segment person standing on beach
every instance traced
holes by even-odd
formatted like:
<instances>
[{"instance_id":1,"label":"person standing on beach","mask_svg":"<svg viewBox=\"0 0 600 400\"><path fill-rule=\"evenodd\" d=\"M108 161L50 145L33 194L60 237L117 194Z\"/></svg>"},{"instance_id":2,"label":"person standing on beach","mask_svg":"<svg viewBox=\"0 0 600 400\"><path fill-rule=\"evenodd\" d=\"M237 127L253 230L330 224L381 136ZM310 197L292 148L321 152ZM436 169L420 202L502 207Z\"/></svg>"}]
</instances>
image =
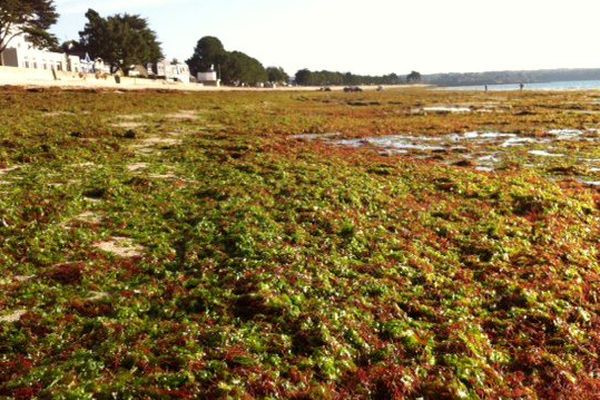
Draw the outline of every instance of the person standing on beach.
<instances>
[{"instance_id":1,"label":"person standing on beach","mask_svg":"<svg viewBox=\"0 0 600 400\"><path fill-rule=\"evenodd\" d=\"M486 85L488 84L484 85L484 88L485 92L488 92L488 85Z\"/></svg>"},{"instance_id":2,"label":"person standing on beach","mask_svg":"<svg viewBox=\"0 0 600 400\"><path fill-rule=\"evenodd\" d=\"M522 83L519 84L520 90L521 91L523 91L524 90L524 86L526 86Z\"/></svg>"}]
</instances>

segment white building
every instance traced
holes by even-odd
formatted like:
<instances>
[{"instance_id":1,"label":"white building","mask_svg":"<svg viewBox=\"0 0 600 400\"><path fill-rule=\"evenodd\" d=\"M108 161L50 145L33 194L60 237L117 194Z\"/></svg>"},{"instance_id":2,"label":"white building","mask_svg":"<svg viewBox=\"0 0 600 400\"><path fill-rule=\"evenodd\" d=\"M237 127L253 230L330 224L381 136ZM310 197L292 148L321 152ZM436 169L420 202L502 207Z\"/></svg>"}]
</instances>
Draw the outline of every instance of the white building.
<instances>
[{"instance_id":1,"label":"white building","mask_svg":"<svg viewBox=\"0 0 600 400\"><path fill-rule=\"evenodd\" d=\"M86 53L85 58L81 59L81 70L86 73L97 73L111 75L111 69L109 65L105 64L101 58L91 59L88 53Z\"/></svg>"},{"instance_id":2,"label":"white building","mask_svg":"<svg viewBox=\"0 0 600 400\"><path fill-rule=\"evenodd\" d=\"M37 48L26 40L25 35L21 34L13 38L9 44L7 49L0 54L2 61L2 65L7 66L45 70L81 72L80 58L76 56L69 56L63 53L53 52L43 49Z\"/></svg>"},{"instance_id":3,"label":"white building","mask_svg":"<svg viewBox=\"0 0 600 400\"><path fill-rule=\"evenodd\" d=\"M197 75L197 82L208 86L220 86L220 79L218 79L217 72L213 70L206 72L199 72Z\"/></svg>"},{"instance_id":4,"label":"white building","mask_svg":"<svg viewBox=\"0 0 600 400\"><path fill-rule=\"evenodd\" d=\"M170 61L164 60L160 60L154 67L152 72L158 77L165 78L163 79L179 82L190 83L190 71L188 66L184 63L175 63Z\"/></svg>"}]
</instances>

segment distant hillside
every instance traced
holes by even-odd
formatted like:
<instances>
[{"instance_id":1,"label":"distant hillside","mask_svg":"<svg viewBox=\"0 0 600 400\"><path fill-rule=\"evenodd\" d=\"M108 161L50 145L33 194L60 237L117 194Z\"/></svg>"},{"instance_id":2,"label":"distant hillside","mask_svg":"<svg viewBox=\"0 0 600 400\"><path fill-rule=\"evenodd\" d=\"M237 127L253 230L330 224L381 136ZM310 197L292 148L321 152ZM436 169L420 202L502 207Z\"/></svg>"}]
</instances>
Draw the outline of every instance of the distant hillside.
<instances>
[{"instance_id":1,"label":"distant hillside","mask_svg":"<svg viewBox=\"0 0 600 400\"><path fill-rule=\"evenodd\" d=\"M527 83L537 83L561 81L592 80L600 80L600 69L551 69L547 70L515 71L495 71L476 73L446 73L426 75L423 76L423 82L429 84L441 86L464 86L473 85Z\"/></svg>"}]
</instances>

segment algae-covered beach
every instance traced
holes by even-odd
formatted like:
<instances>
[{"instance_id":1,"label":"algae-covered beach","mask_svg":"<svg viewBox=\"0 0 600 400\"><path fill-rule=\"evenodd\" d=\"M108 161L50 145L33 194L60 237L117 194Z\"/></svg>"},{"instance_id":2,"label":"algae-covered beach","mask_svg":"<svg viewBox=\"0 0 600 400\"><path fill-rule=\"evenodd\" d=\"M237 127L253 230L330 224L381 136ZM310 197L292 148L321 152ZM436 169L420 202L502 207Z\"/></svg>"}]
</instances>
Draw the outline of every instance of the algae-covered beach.
<instances>
[{"instance_id":1,"label":"algae-covered beach","mask_svg":"<svg viewBox=\"0 0 600 400\"><path fill-rule=\"evenodd\" d=\"M600 280L600 92L483 93L400 90L361 93L235 92L186 93L34 90L4 88L0 95L0 398L80 399L305 398L546 399L550 398L593 399L600 390Z\"/></svg>"}]
</instances>

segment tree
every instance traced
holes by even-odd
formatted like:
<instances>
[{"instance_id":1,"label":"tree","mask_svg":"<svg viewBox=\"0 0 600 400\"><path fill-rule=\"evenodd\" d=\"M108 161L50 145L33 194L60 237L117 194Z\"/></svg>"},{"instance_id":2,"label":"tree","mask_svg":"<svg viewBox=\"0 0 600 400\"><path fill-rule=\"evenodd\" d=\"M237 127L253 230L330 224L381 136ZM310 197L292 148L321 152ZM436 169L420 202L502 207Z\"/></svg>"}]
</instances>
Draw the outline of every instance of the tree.
<instances>
[{"instance_id":1,"label":"tree","mask_svg":"<svg viewBox=\"0 0 600 400\"><path fill-rule=\"evenodd\" d=\"M234 51L230 52L226 51L220 40L215 37L207 36L202 38L198 41L193 54L191 58L186 61L192 74L196 76L198 72L206 72L210 70L211 66L217 67L220 73L220 78L225 84L234 85L241 85L245 84L252 85L268 81L268 75L263 65L257 60L239 51Z\"/></svg>"},{"instance_id":2,"label":"tree","mask_svg":"<svg viewBox=\"0 0 600 400\"><path fill-rule=\"evenodd\" d=\"M267 81L268 78L267 73L262 64L257 60L239 51L227 52L222 67L222 79L224 83L232 85L240 85L244 84L253 85Z\"/></svg>"},{"instance_id":3,"label":"tree","mask_svg":"<svg viewBox=\"0 0 600 400\"><path fill-rule=\"evenodd\" d=\"M66 54L79 56L80 58L84 57L86 52L84 48L82 46L79 41L73 40L70 40L63 42L57 50L60 52L66 53Z\"/></svg>"},{"instance_id":4,"label":"tree","mask_svg":"<svg viewBox=\"0 0 600 400\"><path fill-rule=\"evenodd\" d=\"M308 86L310 83L312 75L312 73L309 69L305 68L298 71L295 75L295 82L297 85L304 86Z\"/></svg>"},{"instance_id":5,"label":"tree","mask_svg":"<svg viewBox=\"0 0 600 400\"><path fill-rule=\"evenodd\" d=\"M413 71L406 77L407 83L413 83L420 82L422 79L422 77L420 73L416 71Z\"/></svg>"},{"instance_id":6,"label":"tree","mask_svg":"<svg viewBox=\"0 0 600 400\"><path fill-rule=\"evenodd\" d=\"M111 65L113 71L120 69L127 73L132 65L140 64L155 63L164 57L155 32L149 28L147 20L138 15L120 14L103 18L95 11L91 9L85 14L88 21L80 33L80 42L83 48L93 57L99 57Z\"/></svg>"},{"instance_id":7,"label":"tree","mask_svg":"<svg viewBox=\"0 0 600 400\"><path fill-rule=\"evenodd\" d=\"M297 72L295 76L296 84L303 86L315 86L338 85L346 85L350 86L359 85L381 85L385 84L390 85L396 85L401 83L401 79L397 74L393 73L381 76L357 75L349 72L345 73L329 71L311 71L307 69L302 69Z\"/></svg>"},{"instance_id":8,"label":"tree","mask_svg":"<svg viewBox=\"0 0 600 400\"><path fill-rule=\"evenodd\" d=\"M197 43L192 57L186 61L193 76L196 76L198 72L208 72L212 66L216 67L224 62L227 54L222 43L217 37L207 36L200 39Z\"/></svg>"},{"instance_id":9,"label":"tree","mask_svg":"<svg viewBox=\"0 0 600 400\"><path fill-rule=\"evenodd\" d=\"M289 77L282 67L268 67L266 70L268 78L267 78L269 82L274 83L286 83L289 81Z\"/></svg>"},{"instance_id":10,"label":"tree","mask_svg":"<svg viewBox=\"0 0 600 400\"><path fill-rule=\"evenodd\" d=\"M401 79L398 75L394 73L391 73L388 75L383 76L383 83L386 84L390 84L394 85L399 84L401 83Z\"/></svg>"},{"instance_id":11,"label":"tree","mask_svg":"<svg viewBox=\"0 0 600 400\"><path fill-rule=\"evenodd\" d=\"M57 41L55 36L48 32L48 29L57 22L58 16L53 0L0 0L0 54L8 47L12 39L20 35L25 35L28 41L34 45L40 47L53 47L57 46Z\"/></svg>"}]
</instances>

